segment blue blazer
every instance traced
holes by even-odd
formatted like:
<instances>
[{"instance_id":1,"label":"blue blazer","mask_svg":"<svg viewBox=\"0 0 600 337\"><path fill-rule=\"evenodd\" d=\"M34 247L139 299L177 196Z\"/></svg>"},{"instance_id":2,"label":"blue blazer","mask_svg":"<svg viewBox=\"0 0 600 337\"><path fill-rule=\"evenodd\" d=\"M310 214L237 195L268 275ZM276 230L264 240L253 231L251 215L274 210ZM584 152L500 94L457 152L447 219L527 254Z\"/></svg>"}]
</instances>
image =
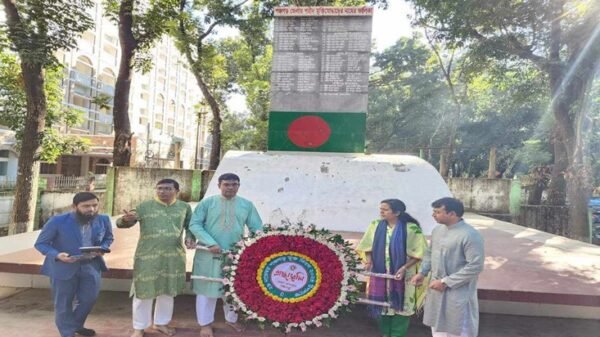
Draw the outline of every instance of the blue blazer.
<instances>
[{"instance_id":1,"label":"blue blazer","mask_svg":"<svg viewBox=\"0 0 600 337\"><path fill-rule=\"evenodd\" d=\"M43 274L55 279L66 280L71 278L79 269L81 262L69 263L64 263L55 257L61 252L65 252L71 255L81 255L82 239L80 225L77 221L74 212L57 215L51 218L44 226L34 245L36 249L46 256L44 263L41 270ZM99 214L91 221L92 231L92 245L102 247L108 249L113 241L112 225L109 216ZM108 271L103 257L96 257L90 263L95 263L103 271Z\"/></svg>"}]
</instances>

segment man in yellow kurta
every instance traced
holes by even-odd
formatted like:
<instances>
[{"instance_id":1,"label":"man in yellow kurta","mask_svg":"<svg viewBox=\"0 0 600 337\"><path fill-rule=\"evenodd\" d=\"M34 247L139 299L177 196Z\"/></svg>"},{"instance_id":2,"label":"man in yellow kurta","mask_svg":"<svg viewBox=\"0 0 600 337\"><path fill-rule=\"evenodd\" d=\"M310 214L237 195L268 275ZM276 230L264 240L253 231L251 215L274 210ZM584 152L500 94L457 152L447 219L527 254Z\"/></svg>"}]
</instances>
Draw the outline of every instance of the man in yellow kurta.
<instances>
[{"instance_id":1,"label":"man in yellow kurta","mask_svg":"<svg viewBox=\"0 0 600 337\"><path fill-rule=\"evenodd\" d=\"M209 250L197 250L194 258L193 275L205 276L215 278L222 278L223 252L231 249L243 236L246 225L251 232L262 231L262 221L253 203L237 195L240 184L240 180L238 176L232 173L225 173L218 178L218 184L221 194L204 198L195 209L190 224L190 230L197 239L199 245L206 247ZM193 284L193 291L197 294L196 311L198 322L201 327L201 337L213 337L211 324L213 323L217 299L223 296L222 284L194 279ZM226 323L237 331L242 331L242 327L237 322L237 314L230 305L224 304L224 310Z\"/></svg>"},{"instance_id":2,"label":"man in yellow kurta","mask_svg":"<svg viewBox=\"0 0 600 337\"><path fill-rule=\"evenodd\" d=\"M144 201L133 210L125 210L125 215L117 220L117 228L129 228L139 221L140 225L140 235L134 259L133 281L131 290L134 334L130 337L142 337L145 329L152 325L152 303L156 300L154 315L154 328L164 334L171 336L175 334L175 329L168 326L173 314L174 297L182 292L185 286L186 254L182 237L185 232L186 244L191 247L195 245L193 236L188 228L192 212L188 203L176 199L179 189L179 183L172 179L161 179L156 186L156 195L155 199Z\"/></svg>"}]
</instances>

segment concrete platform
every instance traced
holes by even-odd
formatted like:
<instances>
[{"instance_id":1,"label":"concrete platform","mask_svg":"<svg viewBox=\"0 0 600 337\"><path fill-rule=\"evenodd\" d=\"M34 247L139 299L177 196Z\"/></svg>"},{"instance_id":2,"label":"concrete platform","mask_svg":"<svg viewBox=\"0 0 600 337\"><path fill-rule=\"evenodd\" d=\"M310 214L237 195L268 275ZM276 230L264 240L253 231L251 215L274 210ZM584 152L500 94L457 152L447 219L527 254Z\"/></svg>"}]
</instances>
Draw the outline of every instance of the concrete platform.
<instances>
[{"instance_id":1,"label":"concrete platform","mask_svg":"<svg viewBox=\"0 0 600 337\"><path fill-rule=\"evenodd\" d=\"M479 287L479 296L482 312L537 316L565 317L591 319L600 318L600 247L485 217L468 213L464 218L481 232L485 240L486 256L485 269L480 278ZM32 246L37 233L27 233L16 236L0 238L0 286L20 288L24 287L37 288L48 288L48 279L38 274L43 257ZM107 262L111 270L104 275L103 290L129 291L132 272L133 255L138 237L137 227L132 229L115 229L115 242L112 247L114 252L107 255ZM344 237L355 242L361 237L361 233L351 232L340 232ZM188 270L191 270L193 251L188 252Z\"/></svg>"},{"instance_id":2,"label":"concrete platform","mask_svg":"<svg viewBox=\"0 0 600 337\"><path fill-rule=\"evenodd\" d=\"M7 298L0 299L0 336L59 337L54 322L53 309L49 289L27 289ZM595 337L600 329L600 321L596 320L567 319L563 318L532 317L492 314L481 314L480 319L480 337ZM102 292L86 323L87 327L95 329L98 337L128 337L132 333L131 320L131 302L125 292ZM339 318L329 327L308 330L305 334L297 332L286 335L290 337L378 337L377 326L374 321L366 317L364 307L356 307L352 312ZM176 297L174 317L171 324L178 329L176 337L199 337L199 329L195 319L194 297L185 295ZM281 337L286 336L272 328L262 330L254 324L248 324L245 333L235 333L223 324L222 310L216 310L215 337ZM420 317L414 317L408 332L408 337L431 337L430 329L422 324ZM150 329L146 333L146 337L165 337L159 333Z\"/></svg>"}]
</instances>

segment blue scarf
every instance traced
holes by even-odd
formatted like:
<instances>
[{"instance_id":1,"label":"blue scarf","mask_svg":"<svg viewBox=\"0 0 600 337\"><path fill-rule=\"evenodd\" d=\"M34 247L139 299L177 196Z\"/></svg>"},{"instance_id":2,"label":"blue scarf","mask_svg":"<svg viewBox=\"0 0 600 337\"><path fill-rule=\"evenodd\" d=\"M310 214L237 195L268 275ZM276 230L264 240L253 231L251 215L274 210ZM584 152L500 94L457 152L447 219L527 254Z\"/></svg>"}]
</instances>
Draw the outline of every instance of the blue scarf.
<instances>
[{"instance_id":1,"label":"blue scarf","mask_svg":"<svg viewBox=\"0 0 600 337\"><path fill-rule=\"evenodd\" d=\"M389 272L386 267L386 250L385 252L387 233L387 221L381 220L378 225L375 232L371 255L373 266L372 272L377 273L387 273L394 275L407 261L406 246L407 231L406 224L402 222L397 223L392 233L389 251L391 269ZM368 294L368 299L376 301L384 301L389 300L392 309L399 311L403 311L403 307L405 284L404 280L396 280L373 277L370 276ZM381 315L382 306L369 306L369 312L372 316L377 317Z\"/></svg>"}]
</instances>

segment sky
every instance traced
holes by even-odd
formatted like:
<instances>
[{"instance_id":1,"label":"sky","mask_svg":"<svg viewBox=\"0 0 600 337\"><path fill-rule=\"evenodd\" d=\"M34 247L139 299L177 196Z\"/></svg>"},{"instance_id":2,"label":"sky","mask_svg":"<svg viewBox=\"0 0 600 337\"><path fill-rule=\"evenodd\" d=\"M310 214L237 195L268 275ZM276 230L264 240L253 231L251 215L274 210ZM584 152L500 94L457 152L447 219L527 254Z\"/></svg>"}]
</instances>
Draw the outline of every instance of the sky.
<instances>
[{"instance_id":1,"label":"sky","mask_svg":"<svg viewBox=\"0 0 600 337\"><path fill-rule=\"evenodd\" d=\"M390 0L387 11L375 7L374 11L372 33L372 37L374 44L374 48L373 52L380 52L394 44L400 37L411 37L413 31L410 25L410 20L407 16L413 12L409 4L402 0ZM248 113L245 102L245 97L239 94L231 95L227 103L230 111L238 113ZM234 32L221 31L218 35L228 35Z\"/></svg>"}]
</instances>

